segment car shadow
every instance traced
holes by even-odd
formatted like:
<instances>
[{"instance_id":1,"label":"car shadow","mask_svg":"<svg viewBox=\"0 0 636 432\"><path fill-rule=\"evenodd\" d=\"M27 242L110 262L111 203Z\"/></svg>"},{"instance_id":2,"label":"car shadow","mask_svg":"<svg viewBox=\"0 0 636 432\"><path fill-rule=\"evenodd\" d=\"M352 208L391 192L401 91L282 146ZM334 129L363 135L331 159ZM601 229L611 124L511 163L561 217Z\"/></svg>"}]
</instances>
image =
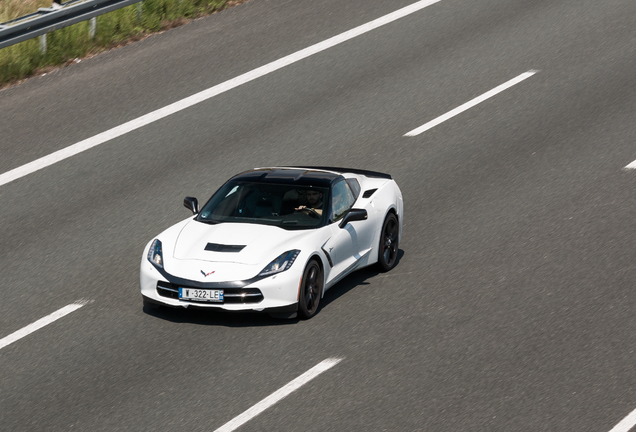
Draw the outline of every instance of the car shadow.
<instances>
[{"instance_id":1,"label":"car shadow","mask_svg":"<svg viewBox=\"0 0 636 432\"><path fill-rule=\"evenodd\" d=\"M151 308L144 305L143 312L149 316L175 323L185 323L208 326L243 327L258 327L291 325L296 324L301 320L297 318L288 319L274 318L265 313L236 311L230 312L216 309L198 308L173 308L167 307ZM327 291L321 301L317 313L334 301L360 285L369 285L368 280L380 274L375 265L353 272ZM404 254L403 250L399 249L395 267L397 267Z\"/></svg>"},{"instance_id":2,"label":"car shadow","mask_svg":"<svg viewBox=\"0 0 636 432\"><path fill-rule=\"evenodd\" d=\"M142 311L149 316L175 323L185 323L209 326L242 327L256 327L288 325L298 323L299 319L279 319L273 318L265 313L246 311L231 312L215 309L191 308L173 308L169 307L151 308L144 306Z\"/></svg>"},{"instance_id":3,"label":"car shadow","mask_svg":"<svg viewBox=\"0 0 636 432\"><path fill-rule=\"evenodd\" d=\"M383 273L379 271L375 265L373 265L352 273L332 287L326 292L321 300L317 313L334 301L343 296L358 286L371 284L367 281ZM394 269L398 266L400 261L404 254L403 249L398 249L398 254L394 268Z\"/></svg>"}]
</instances>

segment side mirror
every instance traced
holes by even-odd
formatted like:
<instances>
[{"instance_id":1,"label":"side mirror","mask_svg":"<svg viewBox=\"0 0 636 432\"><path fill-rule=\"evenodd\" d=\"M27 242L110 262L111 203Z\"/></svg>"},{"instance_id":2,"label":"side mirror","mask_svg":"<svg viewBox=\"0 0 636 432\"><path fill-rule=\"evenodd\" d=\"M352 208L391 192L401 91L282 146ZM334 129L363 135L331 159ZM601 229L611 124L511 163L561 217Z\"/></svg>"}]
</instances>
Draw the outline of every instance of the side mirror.
<instances>
[{"instance_id":1,"label":"side mirror","mask_svg":"<svg viewBox=\"0 0 636 432\"><path fill-rule=\"evenodd\" d=\"M339 224L339 228L343 228L350 222L354 221L367 220L368 216L366 209L351 209L344 217Z\"/></svg>"},{"instance_id":2,"label":"side mirror","mask_svg":"<svg viewBox=\"0 0 636 432\"><path fill-rule=\"evenodd\" d=\"M196 198L192 197L185 197L183 203L185 207L192 211L192 213L196 215L197 214L199 213L198 201Z\"/></svg>"}]
</instances>

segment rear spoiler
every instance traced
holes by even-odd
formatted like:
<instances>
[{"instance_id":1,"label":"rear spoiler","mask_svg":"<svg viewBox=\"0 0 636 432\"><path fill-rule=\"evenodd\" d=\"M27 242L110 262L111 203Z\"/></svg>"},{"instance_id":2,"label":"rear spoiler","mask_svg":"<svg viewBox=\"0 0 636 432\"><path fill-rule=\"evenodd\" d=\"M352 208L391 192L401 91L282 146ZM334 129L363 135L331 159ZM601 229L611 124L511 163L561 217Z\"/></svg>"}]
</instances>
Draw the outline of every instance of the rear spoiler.
<instances>
[{"instance_id":1,"label":"rear spoiler","mask_svg":"<svg viewBox=\"0 0 636 432\"><path fill-rule=\"evenodd\" d=\"M375 178L392 179L392 175L388 174L374 171L357 169L353 168L330 167L318 166L298 166L298 168L304 168L322 170L327 171L331 171L341 173L351 173L361 175L368 177Z\"/></svg>"}]
</instances>

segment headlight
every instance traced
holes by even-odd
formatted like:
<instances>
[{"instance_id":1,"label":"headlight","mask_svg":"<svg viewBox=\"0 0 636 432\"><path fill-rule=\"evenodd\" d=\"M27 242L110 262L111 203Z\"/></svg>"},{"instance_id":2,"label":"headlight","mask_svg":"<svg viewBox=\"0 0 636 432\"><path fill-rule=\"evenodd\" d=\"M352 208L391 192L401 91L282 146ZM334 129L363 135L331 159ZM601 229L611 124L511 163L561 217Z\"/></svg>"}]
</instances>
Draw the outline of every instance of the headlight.
<instances>
[{"instance_id":1,"label":"headlight","mask_svg":"<svg viewBox=\"0 0 636 432\"><path fill-rule=\"evenodd\" d=\"M162 251L162 245L161 240L155 239L152 243L149 250L147 258L151 263L160 268L163 268L163 263L164 263Z\"/></svg>"},{"instance_id":2,"label":"headlight","mask_svg":"<svg viewBox=\"0 0 636 432\"><path fill-rule=\"evenodd\" d=\"M300 250L291 250L282 254L275 259L269 264L260 272L258 276L268 276L288 270L292 265L300 252Z\"/></svg>"}]
</instances>

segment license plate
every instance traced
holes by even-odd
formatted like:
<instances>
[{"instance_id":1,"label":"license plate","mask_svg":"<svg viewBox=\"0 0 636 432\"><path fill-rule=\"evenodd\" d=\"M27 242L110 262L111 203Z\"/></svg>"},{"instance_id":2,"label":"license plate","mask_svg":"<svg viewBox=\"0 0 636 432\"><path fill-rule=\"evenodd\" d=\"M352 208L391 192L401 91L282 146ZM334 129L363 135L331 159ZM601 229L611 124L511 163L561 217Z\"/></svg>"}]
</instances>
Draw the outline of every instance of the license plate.
<instances>
[{"instance_id":1,"label":"license plate","mask_svg":"<svg viewBox=\"0 0 636 432\"><path fill-rule=\"evenodd\" d=\"M184 300L206 301L209 302L223 302L223 290L199 289L189 288L179 287L179 299Z\"/></svg>"}]
</instances>

